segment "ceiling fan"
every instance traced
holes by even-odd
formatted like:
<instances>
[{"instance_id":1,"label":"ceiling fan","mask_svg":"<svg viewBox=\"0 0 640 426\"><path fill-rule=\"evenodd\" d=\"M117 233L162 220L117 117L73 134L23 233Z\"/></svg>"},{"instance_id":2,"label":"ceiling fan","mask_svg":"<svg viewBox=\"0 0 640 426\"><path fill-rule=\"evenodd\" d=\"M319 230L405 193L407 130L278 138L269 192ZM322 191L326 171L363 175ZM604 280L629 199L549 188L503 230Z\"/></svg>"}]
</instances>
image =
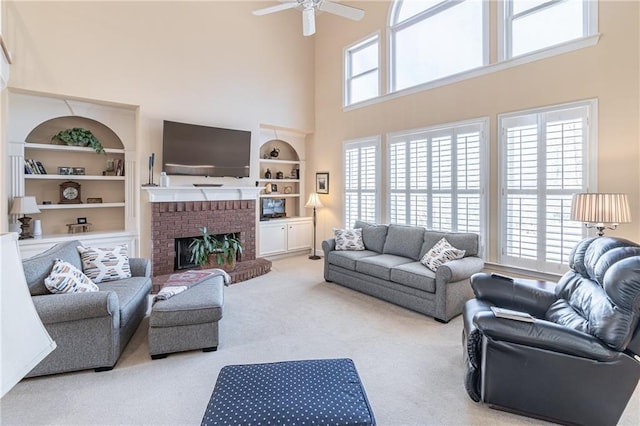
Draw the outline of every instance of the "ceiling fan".
<instances>
[{"instance_id":1,"label":"ceiling fan","mask_svg":"<svg viewBox=\"0 0 640 426\"><path fill-rule=\"evenodd\" d=\"M309 36L315 34L315 10L326 12L357 21L361 20L364 16L364 11L360 9L325 0L279 0L283 3L281 4L253 11L254 15L259 16L294 8L299 8L302 10L303 26L303 36Z\"/></svg>"}]
</instances>

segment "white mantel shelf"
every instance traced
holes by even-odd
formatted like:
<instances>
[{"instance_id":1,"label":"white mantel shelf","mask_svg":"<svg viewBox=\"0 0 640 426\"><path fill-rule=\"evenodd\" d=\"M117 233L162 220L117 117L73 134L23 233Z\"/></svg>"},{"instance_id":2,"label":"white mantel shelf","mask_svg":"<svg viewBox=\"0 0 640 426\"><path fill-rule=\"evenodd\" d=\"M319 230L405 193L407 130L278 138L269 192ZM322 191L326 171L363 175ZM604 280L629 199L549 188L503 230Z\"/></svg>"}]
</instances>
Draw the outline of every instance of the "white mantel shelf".
<instances>
[{"instance_id":1,"label":"white mantel shelf","mask_svg":"<svg viewBox=\"0 0 640 426\"><path fill-rule=\"evenodd\" d=\"M249 186L237 187L231 186L209 187L198 187L190 186L151 187L142 187L148 194L150 202L154 203L184 201L212 201L235 200L256 200L262 187L253 187Z\"/></svg>"}]
</instances>

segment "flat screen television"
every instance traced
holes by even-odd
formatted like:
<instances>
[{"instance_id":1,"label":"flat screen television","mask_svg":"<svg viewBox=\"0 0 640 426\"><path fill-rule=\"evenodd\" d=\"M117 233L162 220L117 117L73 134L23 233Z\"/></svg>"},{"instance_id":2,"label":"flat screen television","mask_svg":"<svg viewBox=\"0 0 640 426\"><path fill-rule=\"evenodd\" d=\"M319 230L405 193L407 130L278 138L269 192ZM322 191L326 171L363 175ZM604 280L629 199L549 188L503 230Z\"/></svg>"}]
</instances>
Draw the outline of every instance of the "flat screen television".
<instances>
[{"instance_id":1,"label":"flat screen television","mask_svg":"<svg viewBox=\"0 0 640 426\"><path fill-rule=\"evenodd\" d=\"M266 219L273 218L286 217L286 200L283 198L261 198L261 218Z\"/></svg>"},{"instance_id":2,"label":"flat screen television","mask_svg":"<svg viewBox=\"0 0 640 426\"><path fill-rule=\"evenodd\" d=\"M250 163L251 131L237 130L182 123L165 120L163 124L163 165L162 170L169 175L183 175L221 177L250 177Z\"/></svg>"}]
</instances>

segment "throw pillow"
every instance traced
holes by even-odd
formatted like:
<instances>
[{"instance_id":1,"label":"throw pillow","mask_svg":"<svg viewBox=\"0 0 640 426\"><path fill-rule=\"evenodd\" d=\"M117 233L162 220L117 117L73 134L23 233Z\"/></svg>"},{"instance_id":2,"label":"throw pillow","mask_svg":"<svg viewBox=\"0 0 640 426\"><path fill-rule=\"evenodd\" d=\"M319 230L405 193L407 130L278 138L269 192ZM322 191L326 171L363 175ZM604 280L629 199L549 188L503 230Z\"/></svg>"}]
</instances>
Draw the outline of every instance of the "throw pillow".
<instances>
[{"instance_id":1,"label":"throw pillow","mask_svg":"<svg viewBox=\"0 0 640 426\"><path fill-rule=\"evenodd\" d=\"M81 256L83 267L83 271L93 282L97 283L116 280L129 278L132 276L127 251L127 245L123 245L112 248L93 248L78 246L77 248Z\"/></svg>"},{"instance_id":2,"label":"throw pillow","mask_svg":"<svg viewBox=\"0 0 640 426\"><path fill-rule=\"evenodd\" d=\"M465 254L465 250L460 250L454 247L443 237L424 255L420 262L434 272L443 264L450 261L463 258Z\"/></svg>"},{"instance_id":3,"label":"throw pillow","mask_svg":"<svg viewBox=\"0 0 640 426\"><path fill-rule=\"evenodd\" d=\"M76 267L69 263L60 259L55 259L53 267L48 277L45 278L44 283L47 289L52 293L65 293L88 292L94 292L99 291L98 286L94 283Z\"/></svg>"},{"instance_id":4,"label":"throw pillow","mask_svg":"<svg viewBox=\"0 0 640 426\"><path fill-rule=\"evenodd\" d=\"M365 249L362 237L362 228L350 229L338 229L334 228L334 236L336 243L335 250L340 251L361 251Z\"/></svg>"}]
</instances>

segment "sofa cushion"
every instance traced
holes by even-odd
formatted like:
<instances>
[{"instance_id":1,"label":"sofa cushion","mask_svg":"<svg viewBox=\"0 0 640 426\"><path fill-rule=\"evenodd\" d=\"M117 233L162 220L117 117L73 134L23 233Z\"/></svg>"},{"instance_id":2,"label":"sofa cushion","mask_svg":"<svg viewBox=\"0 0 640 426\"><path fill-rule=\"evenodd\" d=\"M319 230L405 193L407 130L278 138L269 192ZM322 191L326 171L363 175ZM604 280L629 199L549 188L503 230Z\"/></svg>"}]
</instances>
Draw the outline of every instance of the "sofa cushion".
<instances>
[{"instance_id":1,"label":"sofa cushion","mask_svg":"<svg viewBox=\"0 0 640 426\"><path fill-rule=\"evenodd\" d=\"M355 271L356 265L356 261L360 259L372 256L378 255L379 254L373 251L365 250L363 251L333 251L329 252L327 259L329 264L335 265L350 270Z\"/></svg>"},{"instance_id":2,"label":"sofa cushion","mask_svg":"<svg viewBox=\"0 0 640 426\"><path fill-rule=\"evenodd\" d=\"M356 262L356 271L368 275L389 281L391 274L391 268L407 263L411 263L411 259L405 257L388 254L384 254L380 255L372 256L361 259Z\"/></svg>"},{"instance_id":3,"label":"sofa cushion","mask_svg":"<svg viewBox=\"0 0 640 426\"><path fill-rule=\"evenodd\" d=\"M374 251L382 254L388 230L388 225L383 225L373 224L357 220L355 223L354 228L361 228L362 230L363 241L366 249Z\"/></svg>"},{"instance_id":4,"label":"sofa cushion","mask_svg":"<svg viewBox=\"0 0 640 426\"><path fill-rule=\"evenodd\" d=\"M92 280L96 283L130 278L132 276L129 263L127 245L122 245L111 248L100 248L84 247L80 245L76 248L80 252L83 268L83 272Z\"/></svg>"},{"instance_id":5,"label":"sofa cushion","mask_svg":"<svg viewBox=\"0 0 640 426\"><path fill-rule=\"evenodd\" d=\"M340 251L360 251L365 250L362 237L362 229L340 229L334 228L334 236L336 243L335 250Z\"/></svg>"},{"instance_id":6,"label":"sofa cushion","mask_svg":"<svg viewBox=\"0 0 640 426\"><path fill-rule=\"evenodd\" d=\"M148 277L133 277L131 278L100 283L99 287L101 291L112 291L116 294L119 301L120 313L120 328L125 327L135 313L141 303L148 303L144 300L151 290L151 283Z\"/></svg>"},{"instance_id":7,"label":"sofa cushion","mask_svg":"<svg viewBox=\"0 0 640 426\"><path fill-rule=\"evenodd\" d=\"M433 231L427 230L424 234L424 243L420 252L421 253L419 259L422 259L427 252L439 241L443 238L446 238L449 243L458 249L465 251L465 257L472 256L477 256L479 251L479 238L478 234L470 233L444 232Z\"/></svg>"},{"instance_id":8,"label":"sofa cushion","mask_svg":"<svg viewBox=\"0 0 640 426\"><path fill-rule=\"evenodd\" d=\"M44 283L44 279L49 275L56 259L61 259L69 263L80 270L82 270L82 264L80 256L76 248L80 243L78 240L58 244L44 252L23 261L23 267L26 280L31 296L42 295L47 295L51 294L47 289Z\"/></svg>"},{"instance_id":9,"label":"sofa cushion","mask_svg":"<svg viewBox=\"0 0 640 426\"><path fill-rule=\"evenodd\" d=\"M387 254L401 256L416 260L420 259L420 252L424 242L424 228L412 226L390 224L388 228L387 235L382 253Z\"/></svg>"},{"instance_id":10,"label":"sofa cushion","mask_svg":"<svg viewBox=\"0 0 640 426\"><path fill-rule=\"evenodd\" d=\"M95 284L80 270L68 262L60 259L56 259L54 265L50 274L44 281L46 288L52 293L67 293L90 292L95 292L99 291L99 287Z\"/></svg>"},{"instance_id":11,"label":"sofa cushion","mask_svg":"<svg viewBox=\"0 0 640 426\"><path fill-rule=\"evenodd\" d=\"M397 266L391 269L391 280L397 283L428 292L435 293L436 286L435 283L435 273L427 268L419 262L413 262Z\"/></svg>"},{"instance_id":12,"label":"sofa cushion","mask_svg":"<svg viewBox=\"0 0 640 426\"><path fill-rule=\"evenodd\" d=\"M463 258L465 254L465 250L460 250L451 245L444 237L439 241L421 258L420 263L432 270L434 272L443 264L450 261Z\"/></svg>"}]
</instances>

